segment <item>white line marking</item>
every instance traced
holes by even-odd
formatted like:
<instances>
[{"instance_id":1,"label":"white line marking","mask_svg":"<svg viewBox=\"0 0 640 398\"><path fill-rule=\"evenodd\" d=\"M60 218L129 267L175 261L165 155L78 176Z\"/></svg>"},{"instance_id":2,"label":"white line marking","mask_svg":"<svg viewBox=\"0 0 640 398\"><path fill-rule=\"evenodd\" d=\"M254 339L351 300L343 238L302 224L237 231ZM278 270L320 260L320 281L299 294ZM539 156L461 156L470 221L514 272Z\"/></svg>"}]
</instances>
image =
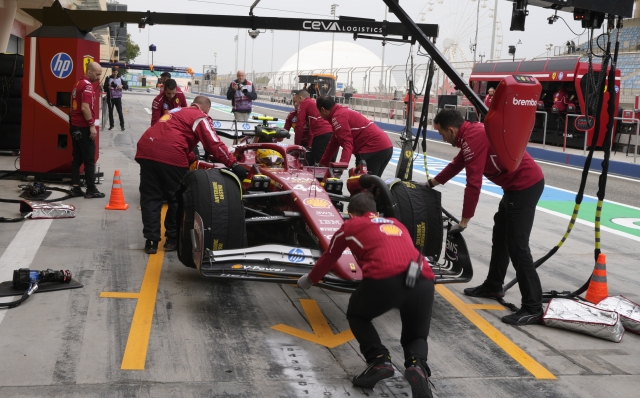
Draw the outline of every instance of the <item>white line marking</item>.
<instances>
[{"instance_id":1,"label":"white line marking","mask_svg":"<svg viewBox=\"0 0 640 398\"><path fill-rule=\"evenodd\" d=\"M150 116L152 113L152 111L148 108L144 107L144 109Z\"/></svg>"},{"instance_id":2,"label":"white line marking","mask_svg":"<svg viewBox=\"0 0 640 398\"><path fill-rule=\"evenodd\" d=\"M0 258L0 280L12 280L13 275L12 273L14 269L25 268L29 268L40 246L48 231L53 219L44 219L40 220L27 220L23 222L22 226L3 254ZM0 311L0 323L1 323L8 309L4 309ZM6 297L12 301L14 297Z\"/></svg>"}]
</instances>

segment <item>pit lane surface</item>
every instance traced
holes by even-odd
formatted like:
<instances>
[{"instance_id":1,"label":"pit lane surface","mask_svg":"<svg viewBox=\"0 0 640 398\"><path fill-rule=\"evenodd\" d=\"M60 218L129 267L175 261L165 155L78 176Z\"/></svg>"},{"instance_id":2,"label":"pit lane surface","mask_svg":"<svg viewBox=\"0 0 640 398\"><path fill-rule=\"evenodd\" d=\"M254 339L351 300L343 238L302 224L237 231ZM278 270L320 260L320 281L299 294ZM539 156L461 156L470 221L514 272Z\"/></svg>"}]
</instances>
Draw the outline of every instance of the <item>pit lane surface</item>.
<instances>
[{"instance_id":1,"label":"pit lane surface","mask_svg":"<svg viewBox=\"0 0 640 398\"><path fill-rule=\"evenodd\" d=\"M306 292L291 286L238 282L214 282L201 278L196 271L180 264L175 253L165 253L161 266L143 370L121 370L139 298L100 298L100 292L141 292L151 262L143 250L144 242L138 206L139 167L134 160L136 142L148 124L152 94L128 94L123 98L127 131L102 131L100 165L107 179L101 190L109 192L113 170L120 169L125 197L130 206L128 211L104 211L105 200L74 199L67 202L78 206L77 219L1 224L0 228L0 280L10 280L12 269L32 263L31 268L70 268L84 289L38 294L20 307L6 312L0 324L0 350L2 354L0 390L1 396L126 397L302 397L412 396L399 371L403 371L398 313L389 313L375 321L382 338L392 352L392 360L399 370L395 377L369 391L353 387L349 381L365 367L354 339L331 349L271 328L282 324L310 334L325 320L333 335L348 330L345 314L349 295L313 288ZM436 294L430 337L430 360L436 397L503 396L595 397L633 395L640 385L639 337L628 333L619 344L541 326L513 327L502 324L499 319L509 311L470 308L558 379L540 380L473 324L441 294ZM593 268L592 229L578 223L565 246L539 270L544 289L569 290L583 284ZM608 254L609 294L620 294L639 302L637 260L640 252L636 241L603 232L603 252ZM465 234L476 272L472 285L480 283L486 274L490 251L492 220L499 198L482 195L476 216ZM566 227L566 220L538 211L532 235L532 253L537 258L558 242ZM608 199L638 207L638 197L625 191L637 192L637 182L609 179ZM543 164L548 184L570 189L578 183L568 174L577 172ZM444 206L456 215L462 206L462 187L450 184L442 188ZM441 144L430 144L430 156L450 159L456 150ZM492 301L470 299L461 294L463 286L446 287L464 304L497 304ZM18 180L0 180L1 197L13 197ZM0 204L0 216L14 216L17 205ZM14 158L0 157L0 169L10 169ZM519 294L516 288L507 293L507 301L519 303ZM210 115L216 119L231 115L214 109ZM391 177L395 168L389 165L384 177ZM284 113L260 110L284 118Z\"/></svg>"}]
</instances>

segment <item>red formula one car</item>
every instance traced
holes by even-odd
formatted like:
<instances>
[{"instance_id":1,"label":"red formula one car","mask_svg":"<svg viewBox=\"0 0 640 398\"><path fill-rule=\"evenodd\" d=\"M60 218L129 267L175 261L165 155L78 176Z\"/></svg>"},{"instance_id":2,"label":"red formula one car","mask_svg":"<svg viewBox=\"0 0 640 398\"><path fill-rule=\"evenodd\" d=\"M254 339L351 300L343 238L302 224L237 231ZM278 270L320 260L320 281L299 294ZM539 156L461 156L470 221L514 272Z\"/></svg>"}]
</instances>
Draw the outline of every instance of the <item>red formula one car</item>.
<instances>
[{"instance_id":1,"label":"red formula one car","mask_svg":"<svg viewBox=\"0 0 640 398\"><path fill-rule=\"evenodd\" d=\"M243 182L221 165L200 161L184 179L178 194L178 257L185 266L197 268L203 277L218 279L237 279L281 283L295 283L298 277L308 273L322 253L328 248L333 235L349 217L343 210L350 197L343 195L344 182L339 177L349 166L345 163L333 163L328 167L311 167L305 161L306 148L277 141L290 136L287 130L268 127L266 123L274 118L261 118L265 124L256 126L253 132L243 132L249 143L235 147L235 156L250 172ZM346 185L350 195L369 189L374 195L380 215L397 218L408 228L416 246L430 261L438 283L469 282L473 273L466 244L461 234L445 234L454 218L441 208L439 192L410 181L395 179L385 181L366 172L366 165L350 170ZM353 291L362 278L362 272L350 251L346 249L329 274L318 285L335 291ZM219 135L237 139L238 135L218 130ZM446 248L441 256L445 239Z\"/></svg>"}]
</instances>

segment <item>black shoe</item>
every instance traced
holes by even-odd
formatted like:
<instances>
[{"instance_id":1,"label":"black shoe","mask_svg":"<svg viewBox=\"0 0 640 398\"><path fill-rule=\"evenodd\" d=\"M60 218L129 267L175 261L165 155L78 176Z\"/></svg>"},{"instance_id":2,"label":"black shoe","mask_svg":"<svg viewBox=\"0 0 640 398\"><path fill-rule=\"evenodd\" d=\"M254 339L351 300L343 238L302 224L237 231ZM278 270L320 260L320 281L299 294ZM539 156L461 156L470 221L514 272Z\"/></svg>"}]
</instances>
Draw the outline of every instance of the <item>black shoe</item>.
<instances>
[{"instance_id":1,"label":"black shoe","mask_svg":"<svg viewBox=\"0 0 640 398\"><path fill-rule=\"evenodd\" d=\"M366 369L359 375L355 377L352 382L355 386L372 389L378 381L394 376L394 369L392 364L388 355L384 355L383 357L377 359L368 365Z\"/></svg>"},{"instance_id":2,"label":"black shoe","mask_svg":"<svg viewBox=\"0 0 640 398\"><path fill-rule=\"evenodd\" d=\"M473 297L488 298L496 299L503 298L505 295L504 291L501 287L499 291L492 291L485 287L485 284L472 288L468 288L464 289L464 294Z\"/></svg>"},{"instance_id":3,"label":"black shoe","mask_svg":"<svg viewBox=\"0 0 640 398\"><path fill-rule=\"evenodd\" d=\"M91 190L87 189L87 191L85 195L84 195L86 199L95 198L104 198L105 196L105 194L100 192L96 189L95 188Z\"/></svg>"},{"instance_id":4,"label":"black shoe","mask_svg":"<svg viewBox=\"0 0 640 398\"><path fill-rule=\"evenodd\" d=\"M513 314L502 317L502 322L513 325L521 325L542 324L543 322L542 318L543 314L542 309L538 312L532 312L526 309L521 309Z\"/></svg>"},{"instance_id":5,"label":"black shoe","mask_svg":"<svg viewBox=\"0 0 640 398\"><path fill-rule=\"evenodd\" d=\"M164 251L167 252L176 251L177 249L177 241L173 240L167 239L163 246L164 247Z\"/></svg>"},{"instance_id":6,"label":"black shoe","mask_svg":"<svg viewBox=\"0 0 640 398\"><path fill-rule=\"evenodd\" d=\"M80 197L85 196L85 194L83 190L78 186L73 186L69 195L72 197Z\"/></svg>"},{"instance_id":7,"label":"black shoe","mask_svg":"<svg viewBox=\"0 0 640 398\"><path fill-rule=\"evenodd\" d=\"M429 383L428 376L429 378L429 373L422 361L414 358L412 359L412 363L407 366L406 365L405 378L412 388L412 396L415 398L431 398L433 397Z\"/></svg>"},{"instance_id":8,"label":"black shoe","mask_svg":"<svg viewBox=\"0 0 640 398\"><path fill-rule=\"evenodd\" d=\"M111 126L107 129L109 130L113 130L114 126Z\"/></svg>"},{"instance_id":9,"label":"black shoe","mask_svg":"<svg viewBox=\"0 0 640 398\"><path fill-rule=\"evenodd\" d=\"M125 131L125 126L121 126L121 131Z\"/></svg>"},{"instance_id":10,"label":"black shoe","mask_svg":"<svg viewBox=\"0 0 640 398\"><path fill-rule=\"evenodd\" d=\"M146 240L145 247L145 252L148 254L156 254L157 252L158 245L158 241L156 241Z\"/></svg>"}]
</instances>

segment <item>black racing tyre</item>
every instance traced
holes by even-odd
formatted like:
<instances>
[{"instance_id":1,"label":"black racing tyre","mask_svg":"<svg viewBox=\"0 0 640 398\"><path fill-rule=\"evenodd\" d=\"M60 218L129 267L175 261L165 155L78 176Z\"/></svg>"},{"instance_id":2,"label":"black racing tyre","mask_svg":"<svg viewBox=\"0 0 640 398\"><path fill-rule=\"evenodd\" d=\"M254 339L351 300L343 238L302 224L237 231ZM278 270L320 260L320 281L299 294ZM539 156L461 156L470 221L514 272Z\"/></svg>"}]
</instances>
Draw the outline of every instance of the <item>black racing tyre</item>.
<instances>
[{"instance_id":1,"label":"black racing tyre","mask_svg":"<svg viewBox=\"0 0 640 398\"><path fill-rule=\"evenodd\" d=\"M242 248L248 246L245 222L244 207L242 202L240 185L237 177L227 170L215 169L208 170L195 170L188 173L182 180L180 189L177 193L178 205L177 215L178 223L178 258L185 266L195 268L192 256L191 230L193 229L195 211L201 216L204 224L204 249L217 250Z\"/></svg>"},{"instance_id":2,"label":"black racing tyre","mask_svg":"<svg viewBox=\"0 0 640 398\"><path fill-rule=\"evenodd\" d=\"M6 76L23 77L24 69L24 56L15 54L0 54L0 76Z\"/></svg>"},{"instance_id":3,"label":"black racing tyre","mask_svg":"<svg viewBox=\"0 0 640 398\"><path fill-rule=\"evenodd\" d=\"M20 77L11 78L6 76L0 76L0 98L21 98L22 90L22 78Z\"/></svg>"},{"instance_id":4,"label":"black racing tyre","mask_svg":"<svg viewBox=\"0 0 640 398\"><path fill-rule=\"evenodd\" d=\"M22 100L19 98L8 98L4 99L0 98L0 123L5 124L21 124L22 106Z\"/></svg>"},{"instance_id":5,"label":"black racing tyre","mask_svg":"<svg viewBox=\"0 0 640 398\"><path fill-rule=\"evenodd\" d=\"M433 257L437 262L442 251L443 241L443 228L441 198L441 193L437 190L431 189L423 185L419 185L411 181L402 181L396 180L390 187L391 193L396 203L396 207L399 215L398 219L409 231L415 246L425 256Z\"/></svg>"},{"instance_id":6,"label":"black racing tyre","mask_svg":"<svg viewBox=\"0 0 640 398\"><path fill-rule=\"evenodd\" d=\"M8 124L0 123L0 150L19 150L20 148L21 124Z\"/></svg>"}]
</instances>

